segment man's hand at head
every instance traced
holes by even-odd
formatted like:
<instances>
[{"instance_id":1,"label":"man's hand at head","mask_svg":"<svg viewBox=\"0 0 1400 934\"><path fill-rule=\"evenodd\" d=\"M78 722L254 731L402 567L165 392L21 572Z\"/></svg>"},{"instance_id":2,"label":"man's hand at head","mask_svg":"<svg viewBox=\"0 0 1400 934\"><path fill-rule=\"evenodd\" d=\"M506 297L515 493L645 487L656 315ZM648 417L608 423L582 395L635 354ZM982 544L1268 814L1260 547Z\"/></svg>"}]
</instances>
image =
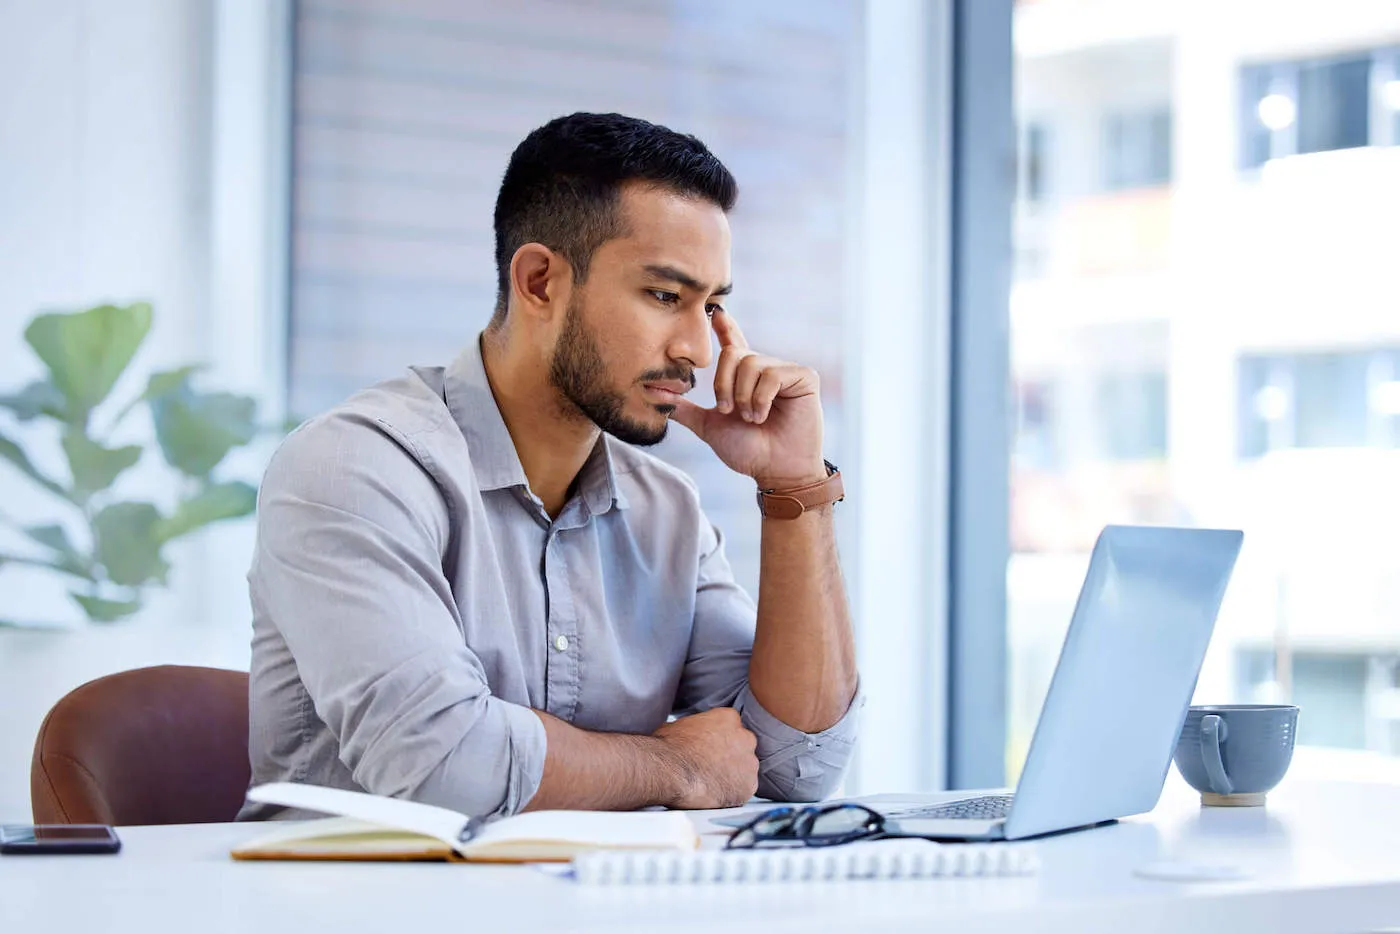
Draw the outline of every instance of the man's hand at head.
<instances>
[{"instance_id":1,"label":"man's hand at head","mask_svg":"<svg viewBox=\"0 0 1400 934\"><path fill-rule=\"evenodd\" d=\"M729 468L755 479L761 489L791 489L825 478L823 459L823 423L818 376L814 370L752 351L732 314L716 309L711 322L721 348L714 379L715 407L707 409L681 398L671 417L703 439Z\"/></svg>"}]
</instances>

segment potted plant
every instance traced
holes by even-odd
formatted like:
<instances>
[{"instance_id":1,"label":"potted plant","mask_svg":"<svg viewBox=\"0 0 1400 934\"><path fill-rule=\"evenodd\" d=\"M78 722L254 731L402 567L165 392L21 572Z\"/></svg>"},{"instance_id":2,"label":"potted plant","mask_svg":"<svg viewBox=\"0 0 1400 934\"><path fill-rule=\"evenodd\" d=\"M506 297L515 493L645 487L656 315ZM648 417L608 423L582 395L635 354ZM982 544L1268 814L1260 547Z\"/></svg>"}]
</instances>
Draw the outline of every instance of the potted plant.
<instances>
[{"instance_id":1,"label":"potted plant","mask_svg":"<svg viewBox=\"0 0 1400 934\"><path fill-rule=\"evenodd\" d=\"M169 568L165 547L215 522L246 516L255 509L256 487L240 480L218 478L216 470L229 452L252 441L259 433L256 402L250 396L198 390L193 384L199 365L152 373L140 394L119 404L108 398L150 331L153 311L148 303L105 305L78 312L38 314L25 329L24 339L46 368L47 375L1 398L0 405L19 423L46 422L55 428L67 475L54 475L36 465L37 456L0 426L0 458L54 504L53 521L20 523L0 500L0 522L9 526L23 546L0 550L0 577L12 566L36 567L65 579L68 592L90 622L105 623L126 618L140 610L149 588L166 585ZM148 459L154 448L172 479L166 503L122 498L115 487L120 476ZM144 410L154 428L154 443L120 443L117 439L131 417ZM0 625L21 625L0 603Z\"/></svg>"}]
</instances>

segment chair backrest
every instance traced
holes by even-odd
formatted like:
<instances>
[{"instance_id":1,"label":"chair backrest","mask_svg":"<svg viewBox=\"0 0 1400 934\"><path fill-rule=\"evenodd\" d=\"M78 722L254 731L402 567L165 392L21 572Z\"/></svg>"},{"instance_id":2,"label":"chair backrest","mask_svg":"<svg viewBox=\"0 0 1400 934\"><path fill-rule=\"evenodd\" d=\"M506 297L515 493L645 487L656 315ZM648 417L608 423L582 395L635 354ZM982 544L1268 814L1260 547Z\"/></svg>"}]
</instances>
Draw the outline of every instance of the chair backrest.
<instances>
[{"instance_id":1,"label":"chair backrest","mask_svg":"<svg viewBox=\"0 0 1400 934\"><path fill-rule=\"evenodd\" d=\"M98 823L124 826L232 821L243 803L250 777L248 746L248 673L200 667L160 666L122 672L97 679L72 690L52 708L42 725L36 741L31 771L32 809L36 823Z\"/></svg>"}]
</instances>

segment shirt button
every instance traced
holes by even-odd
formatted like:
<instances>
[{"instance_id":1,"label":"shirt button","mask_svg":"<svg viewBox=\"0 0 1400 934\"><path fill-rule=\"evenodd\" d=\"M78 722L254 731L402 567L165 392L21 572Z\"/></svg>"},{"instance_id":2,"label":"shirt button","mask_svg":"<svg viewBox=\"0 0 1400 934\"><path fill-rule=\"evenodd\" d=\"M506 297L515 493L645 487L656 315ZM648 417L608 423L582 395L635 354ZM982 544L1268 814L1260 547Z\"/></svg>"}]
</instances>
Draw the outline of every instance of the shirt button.
<instances>
[{"instance_id":1,"label":"shirt button","mask_svg":"<svg viewBox=\"0 0 1400 934\"><path fill-rule=\"evenodd\" d=\"M567 637L563 635L559 635L554 641L555 648L560 651L566 651L569 646L569 641Z\"/></svg>"}]
</instances>

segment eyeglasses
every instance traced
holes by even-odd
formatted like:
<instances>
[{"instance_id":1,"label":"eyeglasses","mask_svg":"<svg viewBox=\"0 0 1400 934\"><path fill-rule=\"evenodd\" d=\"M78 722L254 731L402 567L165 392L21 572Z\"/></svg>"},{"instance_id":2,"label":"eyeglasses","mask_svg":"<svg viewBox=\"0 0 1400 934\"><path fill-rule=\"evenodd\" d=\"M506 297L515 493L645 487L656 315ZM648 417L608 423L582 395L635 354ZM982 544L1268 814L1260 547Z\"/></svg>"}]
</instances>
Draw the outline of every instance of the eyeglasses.
<instances>
[{"instance_id":1,"label":"eyeglasses","mask_svg":"<svg viewBox=\"0 0 1400 934\"><path fill-rule=\"evenodd\" d=\"M726 843L724 849L754 848L767 844L801 844L807 846L829 846L882 836L885 831L885 820L882 815L862 805L849 803L801 807L782 806L765 811L736 830Z\"/></svg>"}]
</instances>

